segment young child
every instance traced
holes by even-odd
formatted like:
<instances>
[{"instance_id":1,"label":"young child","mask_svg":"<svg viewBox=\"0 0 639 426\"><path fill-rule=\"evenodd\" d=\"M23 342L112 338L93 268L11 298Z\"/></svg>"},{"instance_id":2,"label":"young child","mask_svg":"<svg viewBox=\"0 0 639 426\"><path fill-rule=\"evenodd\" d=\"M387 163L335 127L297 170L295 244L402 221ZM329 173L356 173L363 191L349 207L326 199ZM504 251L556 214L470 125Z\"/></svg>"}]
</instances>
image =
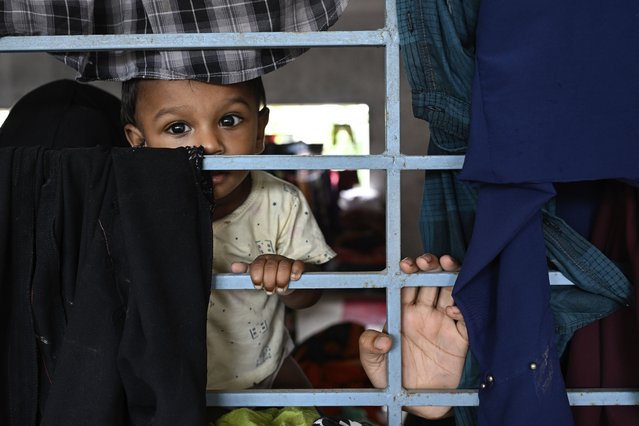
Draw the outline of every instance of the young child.
<instances>
[{"instance_id":1,"label":"young child","mask_svg":"<svg viewBox=\"0 0 639 426\"><path fill-rule=\"evenodd\" d=\"M300 388L310 386L300 368L290 356L294 345L284 325L284 306L299 309L313 305L320 297L320 290L288 290L289 281L298 279L309 266L325 263L336 255L326 243L305 199L297 188L264 171L210 171L215 196L215 208L213 214L213 257L214 273L248 272L257 291L213 291L210 296L207 324L207 389L286 388ZM262 82L260 78L241 83L224 85L188 80L133 80L122 84L122 114L126 137L131 145L158 148L174 148L184 146L202 146L207 154L247 155L260 154L264 148L264 136L269 117Z\"/></svg>"}]
</instances>

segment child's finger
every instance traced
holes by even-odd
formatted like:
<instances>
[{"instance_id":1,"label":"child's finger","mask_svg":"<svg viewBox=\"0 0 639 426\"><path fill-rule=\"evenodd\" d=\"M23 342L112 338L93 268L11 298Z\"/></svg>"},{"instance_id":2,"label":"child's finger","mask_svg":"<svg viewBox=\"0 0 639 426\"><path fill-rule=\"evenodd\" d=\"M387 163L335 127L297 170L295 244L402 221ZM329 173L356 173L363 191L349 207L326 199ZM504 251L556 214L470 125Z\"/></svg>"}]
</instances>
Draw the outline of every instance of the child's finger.
<instances>
[{"instance_id":1,"label":"child's finger","mask_svg":"<svg viewBox=\"0 0 639 426\"><path fill-rule=\"evenodd\" d=\"M234 273L245 273L248 271L249 267L248 263L242 262L233 262L231 265L231 272Z\"/></svg>"},{"instance_id":2,"label":"child's finger","mask_svg":"<svg viewBox=\"0 0 639 426\"><path fill-rule=\"evenodd\" d=\"M280 260L276 257L268 257L264 263L263 276L263 280L262 284L267 294L270 295L274 294L279 282L280 278L279 276L280 272Z\"/></svg>"},{"instance_id":3,"label":"child's finger","mask_svg":"<svg viewBox=\"0 0 639 426\"><path fill-rule=\"evenodd\" d=\"M290 280L297 281L301 277L304 272L305 268L304 262L303 262L299 260L295 260L292 265L291 270L290 276Z\"/></svg>"},{"instance_id":4,"label":"child's finger","mask_svg":"<svg viewBox=\"0 0 639 426\"><path fill-rule=\"evenodd\" d=\"M264 283L264 270L266 261L264 258L258 257L249 265L249 272L251 279L253 283L256 288L261 288Z\"/></svg>"},{"instance_id":5,"label":"child's finger","mask_svg":"<svg viewBox=\"0 0 639 426\"><path fill-rule=\"evenodd\" d=\"M276 280L276 288L287 288L291 278L292 272L292 268L293 262L288 259L283 259L278 262L278 264L275 278Z\"/></svg>"},{"instance_id":6,"label":"child's finger","mask_svg":"<svg viewBox=\"0 0 639 426\"><path fill-rule=\"evenodd\" d=\"M277 294L281 296L285 296L290 294L294 292L296 290L290 289L289 289L287 285L285 288L278 287L276 290Z\"/></svg>"}]
</instances>

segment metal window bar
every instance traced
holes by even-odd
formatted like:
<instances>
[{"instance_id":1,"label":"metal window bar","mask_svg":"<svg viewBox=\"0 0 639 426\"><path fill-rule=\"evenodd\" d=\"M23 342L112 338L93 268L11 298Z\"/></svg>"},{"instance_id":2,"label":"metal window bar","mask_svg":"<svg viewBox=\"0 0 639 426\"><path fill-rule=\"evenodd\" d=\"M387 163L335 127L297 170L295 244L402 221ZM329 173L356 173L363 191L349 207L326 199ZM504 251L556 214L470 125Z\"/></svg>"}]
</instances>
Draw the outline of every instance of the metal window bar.
<instances>
[{"instance_id":1,"label":"metal window bar","mask_svg":"<svg viewBox=\"0 0 639 426\"><path fill-rule=\"evenodd\" d=\"M395 0L385 0L385 28L371 31L344 31L289 33L241 33L130 35L47 36L9 36L0 38L0 52L66 52L120 50L171 50L278 47L347 47L376 46L385 48L386 141L384 153L378 155L356 156L207 156L204 163L204 169L247 169L270 170L276 163L278 169L377 169L386 171L386 236L387 254L386 269L379 272L309 273L289 285L292 289L303 288L342 289L385 288L387 299L387 328L396 343L400 341L400 290L406 286L448 286L454 284L456 277L455 273L439 273L407 275L399 271L400 251L400 174L401 170L461 169L464 156L407 156L400 153L400 112L399 107L400 57ZM478 406L478 393L474 389L407 391L401 387L401 345L395 345L388 357L389 380L387 389L375 389L270 390L253 390L207 393L207 404L211 406L380 406L386 406L389 426L401 425L402 406L432 405L439 406ZM571 405L639 405L639 391L624 389L568 389L568 397ZM222 290L253 289L249 279L243 275L217 274L211 287ZM573 285L561 273L550 272L550 285Z\"/></svg>"}]
</instances>

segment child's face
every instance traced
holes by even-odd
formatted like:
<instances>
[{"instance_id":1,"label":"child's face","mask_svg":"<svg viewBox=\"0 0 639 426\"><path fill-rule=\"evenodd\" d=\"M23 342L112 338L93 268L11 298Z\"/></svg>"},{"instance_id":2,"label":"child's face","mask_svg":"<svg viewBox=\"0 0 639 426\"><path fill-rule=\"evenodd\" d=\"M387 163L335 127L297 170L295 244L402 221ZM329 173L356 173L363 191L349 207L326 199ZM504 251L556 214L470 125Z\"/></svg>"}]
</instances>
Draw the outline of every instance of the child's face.
<instances>
[{"instance_id":1,"label":"child's face","mask_svg":"<svg viewBox=\"0 0 639 426\"><path fill-rule=\"evenodd\" d=\"M184 146L202 146L207 154L248 155L261 153L264 148L264 130L268 120L268 110L258 111L259 107L257 97L247 84L221 85L189 80L148 80L139 82L135 117L136 125L129 124L125 125L126 136L132 146L138 146L145 142L147 147L158 148L174 148ZM219 200L233 192L247 176L248 171L211 171L215 198Z\"/></svg>"}]
</instances>

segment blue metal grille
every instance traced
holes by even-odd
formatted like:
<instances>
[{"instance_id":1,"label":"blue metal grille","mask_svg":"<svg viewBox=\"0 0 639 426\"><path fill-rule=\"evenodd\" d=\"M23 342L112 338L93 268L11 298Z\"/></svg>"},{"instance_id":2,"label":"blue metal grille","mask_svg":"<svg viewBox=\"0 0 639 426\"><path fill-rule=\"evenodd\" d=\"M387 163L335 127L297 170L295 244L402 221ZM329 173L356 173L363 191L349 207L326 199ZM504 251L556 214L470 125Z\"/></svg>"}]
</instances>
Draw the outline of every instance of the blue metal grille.
<instances>
[{"instance_id":1,"label":"blue metal grille","mask_svg":"<svg viewBox=\"0 0 639 426\"><path fill-rule=\"evenodd\" d=\"M373 169L386 171L386 230L387 252L386 267L382 272L362 273L309 273L290 285L291 288L355 289L362 288L386 288L388 331L396 342L400 342L400 289L405 286L445 286L454 284L456 275L449 273L406 275L399 270L400 252L400 174L401 170L460 169L463 163L462 156L406 156L400 153L400 114L399 107L400 57L395 0L385 0L385 28L372 31L344 31L293 33L243 33L137 35L0 37L0 52L139 50L172 50L253 47L342 47L377 46L385 48L386 144L383 154L364 156L306 156L302 157L280 156L208 156L204 164L206 169L273 169L275 163L277 169ZM287 391L255 390L228 392L208 392L207 400L208 405L233 406L386 406L388 414L388 424L392 426L401 425L401 407L410 405L469 406L478 405L477 390L407 391L401 385L401 345L396 345L389 355L389 374L388 387L383 390L362 389L298 390ZM574 405L639 405L639 392L634 390L590 389L568 391L570 403ZM214 277L213 288L225 290L238 289L253 289L249 277L227 274L220 274ZM552 285L571 285L569 281L560 273L550 273L550 280Z\"/></svg>"}]
</instances>

